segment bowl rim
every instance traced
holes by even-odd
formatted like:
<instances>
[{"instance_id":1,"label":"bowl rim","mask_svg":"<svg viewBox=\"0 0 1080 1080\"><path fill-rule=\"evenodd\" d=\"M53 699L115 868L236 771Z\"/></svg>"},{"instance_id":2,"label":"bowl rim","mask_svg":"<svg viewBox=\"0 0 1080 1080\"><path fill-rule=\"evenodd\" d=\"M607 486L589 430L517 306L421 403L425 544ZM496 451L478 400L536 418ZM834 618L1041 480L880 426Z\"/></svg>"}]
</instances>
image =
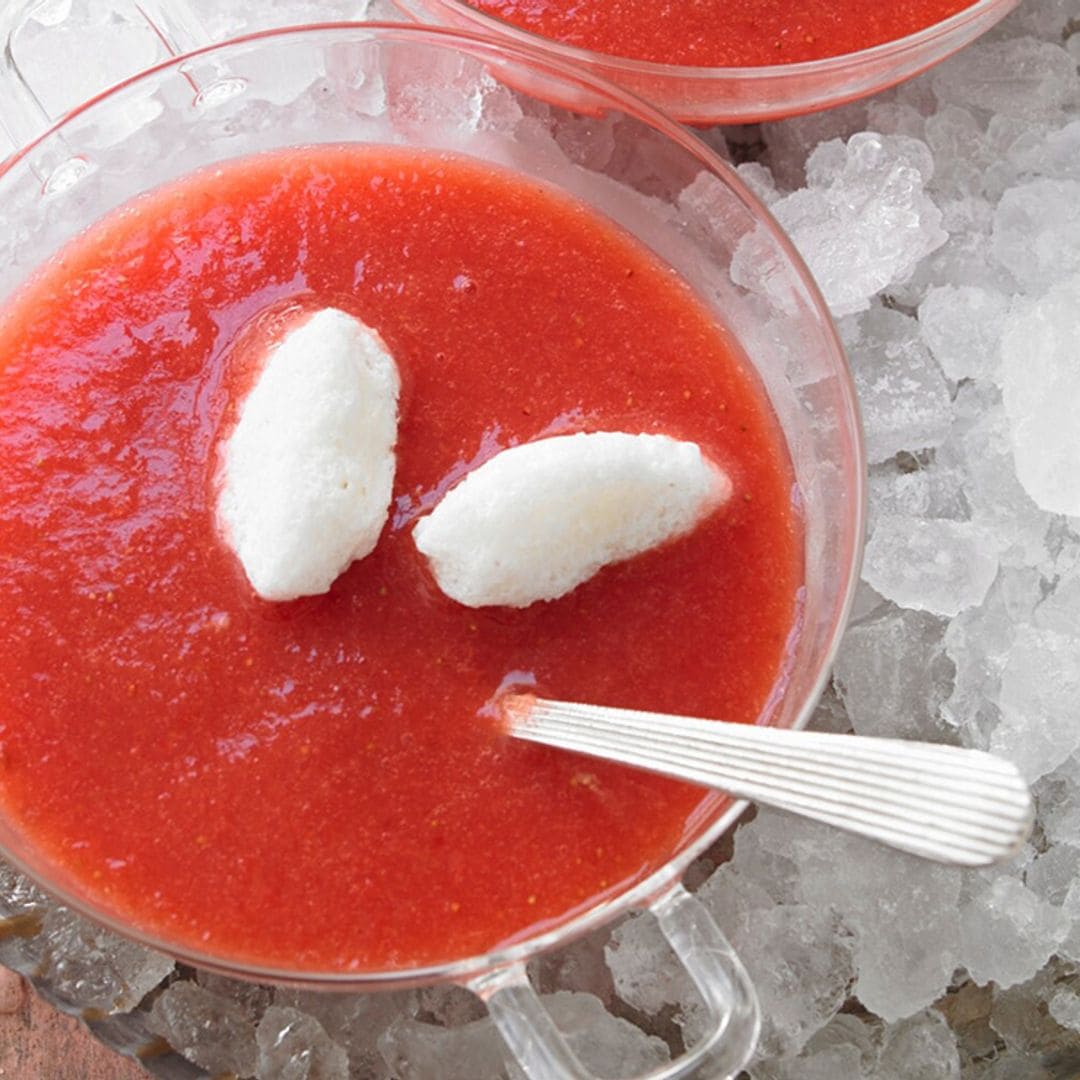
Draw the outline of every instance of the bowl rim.
<instances>
[{"instance_id":1,"label":"bowl rim","mask_svg":"<svg viewBox=\"0 0 1080 1080\"><path fill-rule=\"evenodd\" d=\"M475 8L465 0L392 0L400 9L412 16L417 6L430 10L439 8L448 9L461 19L471 23L470 31L484 34L496 40L509 40L519 45L539 48L562 59L588 66L603 64L606 78L625 75L736 83L751 83L785 80L795 81L810 76L817 77L860 69L908 55L962 30L989 13L1001 9L1004 15L1021 0L979 0L949 17L906 36L852 52L798 62L757 66L709 66L685 65L627 57L569 44L537 33Z\"/></svg>"},{"instance_id":2,"label":"bowl rim","mask_svg":"<svg viewBox=\"0 0 1080 1080\"><path fill-rule=\"evenodd\" d=\"M791 726L805 728L830 677L831 669L852 609L862 563L866 522L866 457L863 428L852 371L832 316L817 284L789 237L735 170L689 130L637 95L540 49L468 32L414 23L333 21L272 28L241 35L173 56L119 82L63 114L43 132L0 165L0 182L40 146L85 113L107 106L126 91L202 58L269 42L349 32L380 40L400 38L518 60L565 81L577 82L682 147L709 172L720 178L760 224L764 224L790 264L818 317L835 364L842 409L846 417L848 452L842 467L848 473L852 495L845 541L850 545L845 576L834 603L832 630L817 675ZM211 954L166 940L99 909L74 890L44 881L29 863L0 843L0 855L64 905L122 937L196 967L243 980L324 990L357 991L389 990L451 982L466 985L495 970L510 967L595 930L630 910L649 906L678 883L689 864L722 836L746 809L749 802L714 793L703 798L693 815L709 819L696 835L644 879L561 918L553 926L497 944L487 952L419 966L376 970L284 969Z\"/></svg>"}]
</instances>

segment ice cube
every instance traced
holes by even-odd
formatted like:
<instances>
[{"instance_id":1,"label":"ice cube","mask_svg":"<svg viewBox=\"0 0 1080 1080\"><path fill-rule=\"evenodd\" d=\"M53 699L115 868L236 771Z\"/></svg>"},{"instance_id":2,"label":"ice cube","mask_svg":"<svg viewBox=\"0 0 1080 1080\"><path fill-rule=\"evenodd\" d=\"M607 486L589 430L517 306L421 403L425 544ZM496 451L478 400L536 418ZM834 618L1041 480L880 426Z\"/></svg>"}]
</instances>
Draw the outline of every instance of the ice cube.
<instances>
[{"instance_id":1,"label":"ice cube","mask_svg":"<svg viewBox=\"0 0 1080 1080\"><path fill-rule=\"evenodd\" d=\"M1017 8L1009 17L1004 26L1013 34L1028 34L1052 41L1061 40L1069 35L1070 18L1075 12L1075 0L1029 0Z\"/></svg>"},{"instance_id":2,"label":"ice cube","mask_svg":"<svg viewBox=\"0 0 1080 1080\"><path fill-rule=\"evenodd\" d=\"M856 974L854 993L875 1014L893 1022L929 1006L945 989L955 969L959 929L956 909L960 891L960 873L954 869L913 859L858 838L825 831L811 843L800 844L804 878L802 891L808 905L832 907L852 936L853 962Z\"/></svg>"},{"instance_id":3,"label":"ice cube","mask_svg":"<svg viewBox=\"0 0 1080 1080\"><path fill-rule=\"evenodd\" d=\"M932 188L934 192L955 196L981 193L986 166L993 160L989 150L984 127L969 110L954 106L948 106L925 119L925 141L935 155L935 170Z\"/></svg>"},{"instance_id":4,"label":"ice cube","mask_svg":"<svg viewBox=\"0 0 1080 1080\"><path fill-rule=\"evenodd\" d=\"M945 242L948 236L940 227L941 213L923 190L933 171L933 159L924 143L906 136L860 132L845 144L838 140L820 145L807 162L808 187L776 201L770 209L787 231L813 273L834 315L841 316L867 309L874 294L909 278L920 260ZM732 268L747 279L750 267Z\"/></svg>"},{"instance_id":5,"label":"ice cube","mask_svg":"<svg viewBox=\"0 0 1080 1080\"><path fill-rule=\"evenodd\" d=\"M1005 192L996 210L993 227L992 250L995 261L1010 273L1021 290L1030 296L1038 296L1065 278L1080 271L1080 181L1038 178L1011 188Z\"/></svg>"},{"instance_id":6,"label":"ice cube","mask_svg":"<svg viewBox=\"0 0 1080 1080\"><path fill-rule=\"evenodd\" d=\"M992 227L994 207L987 199L965 195L961 195L948 199L941 199L940 206L943 216L943 227L952 235L962 236L974 234L981 236L988 234ZM902 291L898 291L895 295L899 297Z\"/></svg>"},{"instance_id":7,"label":"ice cube","mask_svg":"<svg viewBox=\"0 0 1080 1080\"><path fill-rule=\"evenodd\" d=\"M979 43L964 49L937 69L932 78L933 89L940 102L1027 119L1056 116L1073 91L1076 78L1075 63L1062 46L1028 37L1020 37L1009 40Z\"/></svg>"},{"instance_id":8,"label":"ice cube","mask_svg":"<svg viewBox=\"0 0 1080 1080\"><path fill-rule=\"evenodd\" d=\"M1068 931L1069 921L1061 910L1041 899L1021 882L1005 873L999 873L981 887L960 907L960 961L978 983L994 982L1003 989L1032 978L1049 959Z\"/></svg>"},{"instance_id":9,"label":"ice cube","mask_svg":"<svg viewBox=\"0 0 1080 1080\"><path fill-rule=\"evenodd\" d=\"M834 682L830 681L826 687L810 721L809 727L814 730L843 734L852 733L852 724L837 691Z\"/></svg>"},{"instance_id":10,"label":"ice cube","mask_svg":"<svg viewBox=\"0 0 1080 1080\"><path fill-rule=\"evenodd\" d=\"M711 899L716 889L721 896L726 892L737 891L740 909L766 908L774 904L790 905L804 903L803 879L798 861L800 853L791 836L783 834L783 828L790 820L787 816L758 808L752 819L741 824L734 836L734 851L730 862L723 864L717 874L735 874L738 881L725 883L719 876L714 884L704 883L698 891L698 898L716 911Z\"/></svg>"},{"instance_id":11,"label":"ice cube","mask_svg":"<svg viewBox=\"0 0 1080 1080\"><path fill-rule=\"evenodd\" d=\"M950 622L945 632L945 649L955 668L953 691L942 709L944 719L956 728L964 745L980 749L988 748L991 733L1000 721L1000 711L997 704L1002 672L1015 635L1013 620L1005 605L1003 577L998 579L982 605L962 613Z\"/></svg>"},{"instance_id":12,"label":"ice cube","mask_svg":"<svg viewBox=\"0 0 1080 1080\"><path fill-rule=\"evenodd\" d=\"M988 1058L979 1060L971 1071L971 1075L977 1080L1057 1080L1057 1076L1043 1067L1042 1055L1017 1052L1006 1046Z\"/></svg>"},{"instance_id":13,"label":"ice cube","mask_svg":"<svg viewBox=\"0 0 1080 1080\"><path fill-rule=\"evenodd\" d=\"M1043 574L1047 579L1043 593L1042 602L1034 609L1032 620L1038 627L1076 637L1080 646L1080 568L1071 560L1080 555L1080 550L1068 552L1063 545L1052 565L1052 569L1043 568ZM1064 533L1064 544L1071 545L1072 535L1071 530Z\"/></svg>"},{"instance_id":14,"label":"ice cube","mask_svg":"<svg viewBox=\"0 0 1080 1080\"><path fill-rule=\"evenodd\" d=\"M1080 847L1066 841L1053 844L1037 855L1025 874L1025 883L1035 894L1072 917L1080 918ZM1044 787L1038 796L1040 821L1045 810L1046 794Z\"/></svg>"},{"instance_id":15,"label":"ice cube","mask_svg":"<svg viewBox=\"0 0 1080 1080\"><path fill-rule=\"evenodd\" d=\"M864 580L860 579L856 586L855 595L849 619L849 625L855 625L878 614L890 603L868 584Z\"/></svg>"},{"instance_id":16,"label":"ice cube","mask_svg":"<svg viewBox=\"0 0 1080 1080\"><path fill-rule=\"evenodd\" d=\"M997 264L992 255L992 238L989 225L986 230L976 229L955 232L945 244L920 263L907 284L890 289L890 295L896 303L917 308L931 288L948 285L955 287L967 286L999 292L1005 295L1015 292L1016 284L1008 270Z\"/></svg>"},{"instance_id":17,"label":"ice cube","mask_svg":"<svg viewBox=\"0 0 1080 1080\"><path fill-rule=\"evenodd\" d=\"M1077 1044L1075 1032L1059 1024L1049 1011L1048 1005L1058 991L1061 982L1075 973L1075 969L1055 960L1025 983L1008 988L995 990L991 1014L991 1025L1012 1049L1021 1053L1033 1053L1039 1057L1049 1057L1053 1050L1071 1048L1075 1054ZM1071 1078L1076 1073L1065 1071L1057 1075ZM1025 1078L1031 1072L1012 1074Z\"/></svg>"},{"instance_id":18,"label":"ice cube","mask_svg":"<svg viewBox=\"0 0 1080 1080\"><path fill-rule=\"evenodd\" d=\"M1040 818L1044 831L1051 843L1057 845L1075 842L1080 836L1080 755L1074 755L1053 772L1044 777L1038 786Z\"/></svg>"},{"instance_id":19,"label":"ice cube","mask_svg":"<svg viewBox=\"0 0 1080 1080\"><path fill-rule=\"evenodd\" d=\"M1080 120L1074 120L1062 127L1053 129L1045 134L1037 130L1023 135L1014 141L1007 150L1008 158L1017 177L1023 179L1029 179L1036 175L1046 178L1080 180Z\"/></svg>"},{"instance_id":20,"label":"ice cube","mask_svg":"<svg viewBox=\"0 0 1080 1080\"><path fill-rule=\"evenodd\" d=\"M1019 183L1041 175L1038 169L1028 170L1018 167L1017 159L1023 157L1025 149L1042 143L1057 126L1057 119L1045 118L1037 121L998 114L991 117L987 129L987 148L989 159L983 178L983 192L993 203L998 203L1005 192Z\"/></svg>"},{"instance_id":21,"label":"ice cube","mask_svg":"<svg viewBox=\"0 0 1080 1080\"><path fill-rule=\"evenodd\" d=\"M272 990L267 987L234 979L208 971L200 970L195 973L199 985L216 994L229 999L239 1005L252 1021L257 1023L266 1009L273 1001L274 995Z\"/></svg>"},{"instance_id":22,"label":"ice cube","mask_svg":"<svg viewBox=\"0 0 1080 1080\"><path fill-rule=\"evenodd\" d=\"M865 129L867 125L867 104L861 100L847 105L761 125L761 137L767 149L767 158L780 185L789 189L803 187L806 183L805 165L810 154L821 144L838 139L845 139Z\"/></svg>"},{"instance_id":23,"label":"ice cube","mask_svg":"<svg viewBox=\"0 0 1080 1080\"><path fill-rule=\"evenodd\" d=\"M150 1030L164 1038L174 1050L212 1074L233 1073L241 1077L253 1076L257 1063L257 1051L255 1025L242 1007L230 999L189 981L180 981L172 984L155 1000L147 1021Z\"/></svg>"},{"instance_id":24,"label":"ice cube","mask_svg":"<svg viewBox=\"0 0 1080 1080\"><path fill-rule=\"evenodd\" d=\"M272 1005L266 1011L258 1025L256 1039L258 1049L257 1074L260 1080L349 1080L349 1061L344 1049L331 1040L317 1020L295 1009Z\"/></svg>"},{"instance_id":25,"label":"ice cube","mask_svg":"<svg viewBox=\"0 0 1080 1080\"><path fill-rule=\"evenodd\" d=\"M398 1080L501 1080L506 1074L503 1046L490 1021L486 1019L455 1028L447 1028L411 1019L400 1019L389 1027L379 1038L379 1049L390 1073Z\"/></svg>"},{"instance_id":26,"label":"ice cube","mask_svg":"<svg viewBox=\"0 0 1080 1080\"><path fill-rule=\"evenodd\" d=\"M903 1019L929 1006L944 990L955 969L959 932L957 913L961 876L956 869L920 861L847 834L775 811L760 809L754 821L740 828L731 870L749 877L782 904L803 904L817 917L831 910L839 922L826 957L819 943L813 963L824 964L807 983L813 994L835 987L847 963L855 970L854 992L868 1009L889 1020ZM768 941L759 936L748 943L736 942L749 964L758 949L768 953ZM714 906L714 914L724 925L724 909Z\"/></svg>"},{"instance_id":27,"label":"ice cube","mask_svg":"<svg viewBox=\"0 0 1080 1080\"><path fill-rule=\"evenodd\" d=\"M486 1019L451 1029L407 1019L391 1027L379 1042L386 1063L400 1080L495 1080L504 1075L505 1059L501 1040L490 1020ZM563 991L540 998L573 1052L587 1069L600 1077L634 1076L661 1066L671 1058L668 1048L659 1038L647 1035L628 1021L613 1017L593 995Z\"/></svg>"},{"instance_id":28,"label":"ice cube","mask_svg":"<svg viewBox=\"0 0 1080 1080\"><path fill-rule=\"evenodd\" d=\"M47 911L54 902L27 877L17 871L7 863L0 861L0 910L5 918Z\"/></svg>"},{"instance_id":29,"label":"ice cube","mask_svg":"<svg viewBox=\"0 0 1080 1080\"><path fill-rule=\"evenodd\" d=\"M879 1060L873 1075L875 1080L961 1080L960 1060L956 1038L942 1014L935 1010L928 1010L885 1029Z\"/></svg>"},{"instance_id":30,"label":"ice cube","mask_svg":"<svg viewBox=\"0 0 1080 1080\"><path fill-rule=\"evenodd\" d=\"M1068 988L1063 988L1055 993L1049 1004L1049 1013L1059 1025L1080 1033L1080 995Z\"/></svg>"},{"instance_id":31,"label":"ice cube","mask_svg":"<svg viewBox=\"0 0 1080 1080\"><path fill-rule=\"evenodd\" d=\"M798 1056L751 1064L749 1071L752 1080L876 1080L875 1067L878 1055L876 1044L876 1026L853 1015L839 1015L819 1031Z\"/></svg>"},{"instance_id":32,"label":"ice cube","mask_svg":"<svg viewBox=\"0 0 1080 1080\"><path fill-rule=\"evenodd\" d=\"M105 90L168 57L161 41L137 14L104 0L85 0L75 5L34 5L20 32L12 35L10 47L20 72L39 97L46 112L55 119Z\"/></svg>"},{"instance_id":33,"label":"ice cube","mask_svg":"<svg viewBox=\"0 0 1080 1080\"><path fill-rule=\"evenodd\" d=\"M367 1080L388 1080L391 1074L379 1048L382 1036L393 1026L415 1016L420 1008L419 996L414 991L368 994L304 991L281 987L274 992L274 1005L302 1013L315 1019L330 1038L347 1052L351 1071Z\"/></svg>"},{"instance_id":34,"label":"ice cube","mask_svg":"<svg viewBox=\"0 0 1080 1080\"><path fill-rule=\"evenodd\" d=\"M902 607L951 617L982 602L997 573L998 561L993 551L989 550L983 530L973 523L892 515L878 520L866 548L863 575L867 582L884 596Z\"/></svg>"},{"instance_id":35,"label":"ice cube","mask_svg":"<svg viewBox=\"0 0 1080 1080\"><path fill-rule=\"evenodd\" d=\"M872 534L879 518L891 516L942 518L953 520L969 520L970 511L963 488L967 478L962 467L955 462L937 459L923 463L908 454L871 468L869 474L868 533Z\"/></svg>"},{"instance_id":36,"label":"ice cube","mask_svg":"<svg viewBox=\"0 0 1080 1080\"><path fill-rule=\"evenodd\" d=\"M1074 405L1080 398L1080 366L1076 362L1077 342L1080 338L1080 273L1058 284L1037 300L1018 303L1010 313L1003 335L1001 375L1005 408L1008 415L1017 473L1023 486L1038 506L1049 512L1080 516L1080 425L1076 421ZM1080 183L1076 183L1077 222L1080 229ZM1080 235L1078 231L1076 252L1080 266Z\"/></svg>"},{"instance_id":37,"label":"ice cube","mask_svg":"<svg viewBox=\"0 0 1080 1080\"><path fill-rule=\"evenodd\" d=\"M1028 780L1032 781L1054 770L1080 748L1080 726L1076 722L1076 704L1080 697L1080 666L1076 664L1077 648L1075 636L1023 624L1016 627L1016 633L1002 672L999 703L1002 719L991 735L990 749L1014 762Z\"/></svg>"},{"instance_id":38,"label":"ice cube","mask_svg":"<svg viewBox=\"0 0 1080 1080\"><path fill-rule=\"evenodd\" d=\"M767 167L757 162L748 162L738 166L736 170L741 178L747 185L767 206L773 204L781 197L771 173Z\"/></svg>"},{"instance_id":39,"label":"ice cube","mask_svg":"<svg viewBox=\"0 0 1080 1080\"><path fill-rule=\"evenodd\" d=\"M670 1060L670 1051L666 1044L656 1036L647 1034L627 1020L611 1015L592 994L561 991L541 996L542 1000L572 1050L584 1066L598 1076L613 1079L644 1074L660 1067Z\"/></svg>"},{"instance_id":40,"label":"ice cube","mask_svg":"<svg viewBox=\"0 0 1080 1080\"><path fill-rule=\"evenodd\" d=\"M709 907L747 969L761 1004L763 1026L758 1052L771 1056L789 1056L798 1052L815 1033L837 1014L848 996L853 975L851 942L839 935L836 914L821 904L776 903L740 870L741 861L737 860L723 868L699 889L698 896Z\"/></svg>"},{"instance_id":41,"label":"ice cube","mask_svg":"<svg viewBox=\"0 0 1080 1080\"><path fill-rule=\"evenodd\" d=\"M940 286L930 290L920 306L918 314L921 331L930 350L948 378L957 381L967 378L994 379L999 365L999 347L1007 313L1007 298L998 291L971 286Z\"/></svg>"},{"instance_id":42,"label":"ice cube","mask_svg":"<svg viewBox=\"0 0 1080 1080\"><path fill-rule=\"evenodd\" d=\"M702 1034L706 1016L704 1003L685 970L676 960L654 917L644 912L623 922L612 934L605 953L616 993L622 1001L654 1017L667 1007L674 1006L674 1020L682 1030L687 1045L693 1044Z\"/></svg>"},{"instance_id":43,"label":"ice cube","mask_svg":"<svg viewBox=\"0 0 1080 1080\"><path fill-rule=\"evenodd\" d=\"M618 144L612 125L595 122L595 117L570 114L553 116L551 132L557 145L567 159L588 170L602 172L609 166ZM517 105L518 119L522 115L520 107L506 88L497 86L492 79L492 85L486 89L486 97L499 93ZM483 126L483 120L478 120L478 126ZM487 104L490 115L490 100ZM484 117L482 108L479 116Z\"/></svg>"},{"instance_id":44,"label":"ice cube","mask_svg":"<svg viewBox=\"0 0 1080 1080\"><path fill-rule=\"evenodd\" d=\"M42 931L44 949L39 974L46 979L54 993L79 1008L105 1014L126 1012L132 1009L173 971L175 965L171 959L127 940L86 921L66 908L59 907L51 910L44 920Z\"/></svg>"},{"instance_id":45,"label":"ice cube","mask_svg":"<svg viewBox=\"0 0 1080 1080\"><path fill-rule=\"evenodd\" d=\"M834 682L855 732L862 735L942 740L949 732L938 712L953 687L953 666L945 654L944 641L945 622L927 613L889 608L880 614L848 629L834 665Z\"/></svg>"},{"instance_id":46,"label":"ice cube","mask_svg":"<svg viewBox=\"0 0 1080 1080\"><path fill-rule=\"evenodd\" d=\"M192 6L202 15L209 30L218 41L252 30L301 25L308 23L343 21L356 21L391 16L393 11L380 0L275 0L274 4L253 8L242 0L191 0ZM382 11L373 10L382 6Z\"/></svg>"},{"instance_id":47,"label":"ice cube","mask_svg":"<svg viewBox=\"0 0 1080 1080\"><path fill-rule=\"evenodd\" d=\"M1002 565L1019 567L1037 563L1046 554L1045 539L1051 520L1050 515L1038 508L1018 479L1009 421L996 388L975 383L968 383L958 387L953 426L949 436L936 453L936 465L946 469L960 469L964 475L964 498L970 509L970 517L984 532L987 552L996 552Z\"/></svg>"},{"instance_id":48,"label":"ice cube","mask_svg":"<svg viewBox=\"0 0 1080 1080\"><path fill-rule=\"evenodd\" d=\"M871 463L886 461L901 450L916 451L939 445L948 436L952 413L949 389L940 369L921 340L917 320L897 311L877 307L858 321L848 348L864 420L867 454Z\"/></svg>"},{"instance_id":49,"label":"ice cube","mask_svg":"<svg viewBox=\"0 0 1080 1080\"><path fill-rule=\"evenodd\" d=\"M925 140L927 118L913 105L902 102L885 100L883 96L866 100L867 129L886 135L903 135L916 139Z\"/></svg>"}]
</instances>

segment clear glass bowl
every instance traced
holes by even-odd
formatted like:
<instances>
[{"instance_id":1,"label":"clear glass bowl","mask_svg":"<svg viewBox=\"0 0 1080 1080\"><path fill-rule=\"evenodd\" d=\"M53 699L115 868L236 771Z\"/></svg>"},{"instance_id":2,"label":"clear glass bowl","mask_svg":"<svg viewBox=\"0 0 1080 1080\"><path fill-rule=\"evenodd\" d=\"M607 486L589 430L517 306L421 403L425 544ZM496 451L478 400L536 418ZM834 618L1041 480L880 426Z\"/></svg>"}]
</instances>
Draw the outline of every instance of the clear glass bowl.
<instances>
[{"instance_id":1,"label":"clear glass bowl","mask_svg":"<svg viewBox=\"0 0 1080 1080\"><path fill-rule=\"evenodd\" d=\"M969 9L907 37L853 53L807 62L773 66L721 68L684 66L629 59L563 44L479 11L462 0L394 0L400 9L418 21L481 33L515 44L533 46L634 92L685 123L698 125L757 122L810 112L867 96L911 77L936 64L981 35L1016 6L1020 0L976 0Z\"/></svg>"},{"instance_id":2,"label":"clear glass bowl","mask_svg":"<svg viewBox=\"0 0 1080 1080\"><path fill-rule=\"evenodd\" d=\"M252 35L221 45L192 49L197 26L174 9L156 12L159 35L180 55L98 96L35 139L0 169L0 195L9 225L0 238L0 298L8 296L74 234L140 193L205 165L284 146L350 142L403 145L461 152L555 184L621 225L677 271L736 337L758 372L783 428L797 476L796 496L806 520L806 579L788 669L759 720L788 727L806 724L825 682L850 606L862 547L864 459L854 386L828 311L809 273L778 226L733 170L665 115L587 72L536 50L447 31L399 24L331 24ZM714 1075L736 1073L750 1054L757 1031L757 1007L742 968L706 912L678 883L688 864L732 824L745 806L715 793L704 796L679 845L646 881L507 946L433 967L369 972L258 968L226 954L193 950L118 917L0 817L0 853L76 910L126 936L195 965L242 978L322 989L373 990L454 981L484 997L509 1047L538 1077L583 1076L526 982L524 964L530 957L604 924L635 907L651 907L711 1007L712 1025L703 1043L655 1076L684 1076L709 1062ZM41 115L8 50L0 81L0 109L8 130L28 131ZM550 103L573 99L573 108Z\"/></svg>"}]
</instances>

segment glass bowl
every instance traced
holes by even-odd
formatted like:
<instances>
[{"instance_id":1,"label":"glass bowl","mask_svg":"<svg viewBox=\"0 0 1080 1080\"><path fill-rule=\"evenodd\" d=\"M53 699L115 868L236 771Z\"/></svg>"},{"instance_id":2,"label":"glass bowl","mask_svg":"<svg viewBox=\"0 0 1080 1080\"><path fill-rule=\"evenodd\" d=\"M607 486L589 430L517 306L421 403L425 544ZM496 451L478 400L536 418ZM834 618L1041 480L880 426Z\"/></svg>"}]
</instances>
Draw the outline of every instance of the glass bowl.
<instances>
[{"instance_id":1,"label":"glass bowl","mask_svg":"<svg viewBox=\"0 0 1080 1080\"><path fill-rule=\"evenodd\" d=\"M477 32L520 45L530 45L634 92L686 124L701 125L746 123L780 118L818 110L873 94L919 73L951 55L990 28L1016 6L1020 0L980 0L950 18L904 38L853 53L811 61L783 65L719 68L676 65L631 59L562 44L480 11L461 0L394 0L400 9L418 21Z\"/></svg>"},{"instance_id":2,"label":"glass bowl","mask_svg":"<svg viewBox=\"0 0 1080 1080\"><path fill-rule=\"evenodd\" d=\"M731 168L665 115L588 72L530 47L412 25L340 23L272 31L202 48L189 11L157 10L146 0L139 7L155 19L157 35L178 55L91 100L39 135L0 168L0 192L9 225L0 241L0 297L8 297L73 235L144 191L207 165L279 147L352 142L422 147L463 153L552 183L621 225L676 270L737 339L758 373L783 429L797 478L796 498L804 516L806 576L787 669L758 722L793 727L805 726L825 683L849 610L862 551L865 461L853 382L828 311L808 271L777 224ZM705 794L681 841L646 880L504 946L435 966L362 972L266 968L159 936L119 916L0 817L0 853L72 908L120 933L196 966L255 981L359 992L455 981L484 998L504 1039L531 1077L584 1076L526 980L525 961L639 907L651 908L710 1007L708 1034L688 1053L654 1076L686 1076L708 1064L710 1075L735 1075L751 1054L759 1024L756 1003L742 967L706 911L679 884L688 864L732 825L746 804ZM27 132L43 119L36 99L7 50L0 78L0 108L7 129ZM576 101L576 108L550 104L554 99Z\"/></svg>"}]
</instances>

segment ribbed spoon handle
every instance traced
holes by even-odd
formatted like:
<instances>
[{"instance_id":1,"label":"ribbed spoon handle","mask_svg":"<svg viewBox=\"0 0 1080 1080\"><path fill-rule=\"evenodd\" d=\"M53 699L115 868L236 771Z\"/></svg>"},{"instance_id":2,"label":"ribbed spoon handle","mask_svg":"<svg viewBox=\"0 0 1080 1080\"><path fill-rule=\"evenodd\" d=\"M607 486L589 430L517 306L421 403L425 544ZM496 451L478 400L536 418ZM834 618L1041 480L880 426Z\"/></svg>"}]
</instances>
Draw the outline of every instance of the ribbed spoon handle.
<instances>
[{"instance_id":1,"label":"ribbed spoon handle","mask_svg":"<svg viewBox=\"0 0 1080 1080\"><path fill-rule=\"evenodd\" d=\"M917 742L764 727L512 695L503 700L504 713L514 737L631 765L728 792L733 796L776 807L868 837L910 853L944 863L976 867L1009 858L1019 850L1031 829L1034 808L1028 787L1012 763L981 751Z\"/></svg>"}]
</instances>

